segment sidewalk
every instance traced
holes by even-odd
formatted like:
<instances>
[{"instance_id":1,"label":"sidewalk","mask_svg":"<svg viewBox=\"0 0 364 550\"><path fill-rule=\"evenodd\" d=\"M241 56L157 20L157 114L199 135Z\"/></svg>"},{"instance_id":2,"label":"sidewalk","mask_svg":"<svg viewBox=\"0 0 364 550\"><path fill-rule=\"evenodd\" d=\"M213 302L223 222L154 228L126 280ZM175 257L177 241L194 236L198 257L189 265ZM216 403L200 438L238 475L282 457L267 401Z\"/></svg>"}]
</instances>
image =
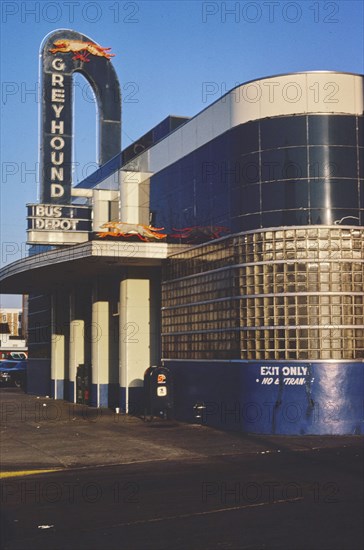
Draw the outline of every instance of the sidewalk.
<instances>
[{"instance_id":1,"label":"sidewalk","mask_svg":"<svg viewBox=\"0 0 364 550\"><path fill-rule=\"evenodd\" d=\"M0 390L1 408L1 440L0 459L2 472L51 468L59 469L170 460L187 461L216 456L276 452L302 452L313 449L363 445L363 439L359 436L278 436L252 435L235 432L223 432L201 425L186 424L170 421L155 420L151 422L145 422L140 418L124 416L107 409L95 409L62 401L41 397L30 396L15 388L4 388Z\"/></svg>"}]
</instances>

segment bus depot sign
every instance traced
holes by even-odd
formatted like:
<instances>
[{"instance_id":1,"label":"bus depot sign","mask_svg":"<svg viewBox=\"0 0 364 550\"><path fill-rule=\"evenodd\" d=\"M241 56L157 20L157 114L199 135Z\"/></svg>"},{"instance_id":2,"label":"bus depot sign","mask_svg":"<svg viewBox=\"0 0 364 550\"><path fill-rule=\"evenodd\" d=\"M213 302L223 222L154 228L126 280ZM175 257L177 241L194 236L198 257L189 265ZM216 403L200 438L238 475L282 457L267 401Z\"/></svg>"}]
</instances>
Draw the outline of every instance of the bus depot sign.
<instances>
[{"instance_id":1,"label":"bus depot sign","mask_svg":"<svg viewBox=\"0 0 364 550\"><path fill-rule=\"evenodd\" d=\"M121 152L121 96L118 78L110 60L115 55L110 52L110 48L102 47L83 34L68 29L61 29L51 33L44 39L41 49L41 76L42 86L40 169L40 205L30 205L28 236L28 242L35 243L45 242L45 232L50 230L53 234L48 236L47 244L66 244L62 236L66 233L84 231L83 227L89 226L91 217L84 218L80 215L69 215L81 207L72 207L72 168L74 160L72 156L73 148L73 73L81 73L92 87L97 103L98 131L98 164L102 165Z\"/></svg>"},{"instance_id":2,"label":"bus depot sign","mask_svg":"<svg viewBox=\"0 0 364 550\"><path fill-rule=\"evenodd\" d=\"M92 212L90 207L84 206L55 205L51 204L27 204L28 214L27 218L28 224L27 232L28 234L28 243L49 244L74 244L88 240L88 236L92 229L91 224Z\"/></svg>"}]
</instances>

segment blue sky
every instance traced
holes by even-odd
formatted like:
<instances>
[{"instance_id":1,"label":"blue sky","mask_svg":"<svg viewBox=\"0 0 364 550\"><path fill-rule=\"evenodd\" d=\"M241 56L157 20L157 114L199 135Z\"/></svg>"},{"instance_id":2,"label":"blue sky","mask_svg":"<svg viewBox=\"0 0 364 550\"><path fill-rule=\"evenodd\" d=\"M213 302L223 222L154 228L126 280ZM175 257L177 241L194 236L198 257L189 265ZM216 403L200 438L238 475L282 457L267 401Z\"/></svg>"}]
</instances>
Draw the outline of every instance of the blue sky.
<instances>
[{"instance_id":1,"label":"blue sky","mask_svg":"<svg viewBox=\"0 0 364 550\"><path fill-rule=\"evenodd\" d=\"M329 1L207 1L87 1L31 2L2 0L1 5L1 170L1 266L26 256L26 204L37 201L38 125L39 98L37 93L39 49L44 36L58 28L69 28L82 32L103 46L112 48L114 65L119 78L123 94L123 120L122 143L124 148L170 114L193 116L237 84L257 78L282 73L312 70L332 70L363 73L363 4L361 0ZM96 126L95 107L86 82L78 75L76 91L75 153L79 168L74 175L75 183L89 174L96 159L95 130ZM18 304L13 298L5 297L4 305Z\"/></svg>"}]
</instances>

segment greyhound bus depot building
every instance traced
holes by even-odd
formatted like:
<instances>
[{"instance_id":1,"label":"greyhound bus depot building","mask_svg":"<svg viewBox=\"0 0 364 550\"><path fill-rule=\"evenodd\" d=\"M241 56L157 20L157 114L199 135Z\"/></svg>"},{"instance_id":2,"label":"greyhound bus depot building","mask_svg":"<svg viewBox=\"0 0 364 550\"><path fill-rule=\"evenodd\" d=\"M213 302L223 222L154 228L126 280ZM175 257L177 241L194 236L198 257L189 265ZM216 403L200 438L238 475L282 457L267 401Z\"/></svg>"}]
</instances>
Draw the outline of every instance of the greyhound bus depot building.
<instances>
[{"instance_id":1,"label":"greyhound bus depot building","mask_svg":"<svg viewBox=\"0 0 364 550\"><path fill-rule=\"evenodd\" d=\"M77 365L87 364L91 367L90 406L119 408L128 413L143 400L143 375L148 366L162 364L170 369L174 384L175 417L194 422L197 405L203 412L203 422L218 427L256 433L309 434L363 434L364 346L364 177L363 76L348 73L314 72L270 77L240 85L191 119L169 117L124 151L112 151L94 174L71 189L66 203L44 197L41 205L28 205L28 239L35 253L2 269L2 292L30 294L28 392L76 402ZM134 238L101 234L132 227L162 228L166 237ZM55 220L78 220L61 227Z\"/></svg>"}]
</instances>

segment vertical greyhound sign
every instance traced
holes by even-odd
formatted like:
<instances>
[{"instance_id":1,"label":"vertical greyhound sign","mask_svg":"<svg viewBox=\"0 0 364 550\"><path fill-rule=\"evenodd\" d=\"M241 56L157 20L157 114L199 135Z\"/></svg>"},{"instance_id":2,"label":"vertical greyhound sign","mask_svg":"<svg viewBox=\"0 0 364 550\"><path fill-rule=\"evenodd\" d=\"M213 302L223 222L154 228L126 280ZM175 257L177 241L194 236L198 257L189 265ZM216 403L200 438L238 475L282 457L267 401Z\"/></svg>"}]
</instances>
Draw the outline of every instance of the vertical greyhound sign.
<instances>
[{"instance_id":1,"label":"vertical greyhound sign","mask_svg":"<svg viewBox=\"0 0 364 550\"><path fill-rule=\"evenodd\" d=\"M41 186L41 203L66 205L71 203L73 131L73 73L78 72L84 76L91 86L97 100L99 125L99 165L103 164L119 153L121 149L121 98L119 82L115 71L110 61L114 54L110 53L110 48L102 47L83 34L70 30L57 30L46 37L41 48L42 93L40 178Z\"/></svg>"}]
</instances>

